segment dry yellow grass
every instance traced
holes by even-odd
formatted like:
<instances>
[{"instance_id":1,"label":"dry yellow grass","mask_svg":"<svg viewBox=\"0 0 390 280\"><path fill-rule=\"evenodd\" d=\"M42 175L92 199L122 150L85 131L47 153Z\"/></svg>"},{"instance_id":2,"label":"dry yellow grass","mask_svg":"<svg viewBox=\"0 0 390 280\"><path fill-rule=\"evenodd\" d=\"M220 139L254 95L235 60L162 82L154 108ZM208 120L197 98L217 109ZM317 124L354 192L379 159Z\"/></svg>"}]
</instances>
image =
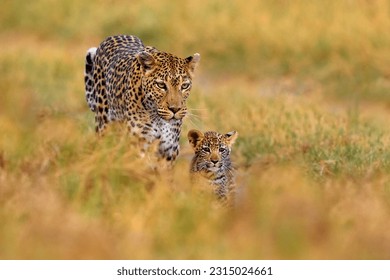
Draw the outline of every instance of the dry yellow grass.
<instances>
[{"instance_id":1,"label":"dry yellow grass","mask_svg":"<svg viewBox=\"0 0 390 280\"><path fill-rule=\"evenodd\" d=\"M389 42L390 17L388 1L246 1L244 6L242 1L94 1L59 1L41 0L28 3L5 0L0 11L0 259L309 259L389 259L390 240L388 221L390 217L390 129L386 126L389 116L390 65ZM226 209L215 202L212 195L190 182L188 171L191 150L182 136L182 152L171 174L151 172L152 160L140 160L129 139L114 131L99 140L94 133L93 115L84 101L83 76L85 51L110 35L120 33L138 35L148 44L184 57L195 52L201 53L202 60L189 101L190 115L185 121L184 134L191 128L216 130L224 132L236 129L240 136L233 149L233 158L238 168L237 175L241 190L236 208Z\"/></svg>"}]
</instances>

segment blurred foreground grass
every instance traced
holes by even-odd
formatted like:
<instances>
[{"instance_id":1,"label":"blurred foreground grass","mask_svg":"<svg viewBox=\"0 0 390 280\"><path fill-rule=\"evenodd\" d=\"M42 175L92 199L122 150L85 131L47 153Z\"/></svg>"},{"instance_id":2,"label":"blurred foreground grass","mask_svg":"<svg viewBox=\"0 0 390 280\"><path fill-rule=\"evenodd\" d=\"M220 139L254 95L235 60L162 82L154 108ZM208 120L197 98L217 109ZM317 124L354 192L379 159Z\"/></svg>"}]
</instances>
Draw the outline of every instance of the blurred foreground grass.
<instances>
[{"instance_id":1,"label":"blurred foreground grass","mask_svg":"<svg viewBox=\"0 0 390 280\"><path fill-rule=\"evenodd\" d=\"M93 1L61 1L43 0L31 2L4 0L0 15L0 258L55 259L83 258L204 259L314 259L389 259L390 239L388 222L390 217L390 131L387 124L389 118L390 60L390 3L386 1L246 1L245 5L239 1ZM100 141L94 134L93 116L84 101L83 76L85 51L111 34L136 34L148 44L184 57L195 52L201 53L202 61L189 102L191 114L185 121L184 136L190 128L215 129L222 132L236 129L240 135L233 152L242 191L236 209L225 209L214 203L212 196L191 184L187 173L191 151L182 136L182 153L172 174L151 174L149 163L138 159L128 138L112 133Z\"/></svg>"}]
</instances>

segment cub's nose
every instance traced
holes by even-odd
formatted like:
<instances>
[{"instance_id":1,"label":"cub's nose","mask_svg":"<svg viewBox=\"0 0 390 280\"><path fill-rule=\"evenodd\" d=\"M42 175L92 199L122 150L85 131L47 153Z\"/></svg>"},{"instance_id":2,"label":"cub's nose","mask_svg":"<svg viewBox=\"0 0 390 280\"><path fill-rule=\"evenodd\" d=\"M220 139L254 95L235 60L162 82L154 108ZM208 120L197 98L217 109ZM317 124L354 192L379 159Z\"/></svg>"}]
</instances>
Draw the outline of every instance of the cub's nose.
<instances>
[{"instance_id":1,"label":"cub's nose","mask_svg":"<svg viewBox=\"0 0 390 280\"><path fill-rule=\"evenodd\" d=\"M176 113L182 108L174 106L169 106L168 108L171 112L175 114Z\"/></svg>"},{"instance_id":2,"label":"cub's nose","mask_svg":"<svg viewBox=\"0 0 390 280\"><path fill-rule=\"evenodd\" d=\"M215 165L217 162L218 164L218 159L211 159L211 162Z\"/></svg>"}]
</instances>

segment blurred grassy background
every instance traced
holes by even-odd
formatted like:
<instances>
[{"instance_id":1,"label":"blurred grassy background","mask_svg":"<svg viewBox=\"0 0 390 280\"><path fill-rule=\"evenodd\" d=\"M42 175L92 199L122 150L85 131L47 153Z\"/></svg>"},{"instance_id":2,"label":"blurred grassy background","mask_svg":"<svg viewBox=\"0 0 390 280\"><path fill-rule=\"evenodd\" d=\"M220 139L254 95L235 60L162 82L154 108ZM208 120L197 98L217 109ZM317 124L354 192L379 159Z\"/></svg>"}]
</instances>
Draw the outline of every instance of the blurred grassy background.
<instances>
[{"instance_id":1,"label":"blurred grassy background","mask_svg":"<svg viewBox=\"0 0 390 280\"><path fill-rule=\"evenodd\" d=\"M388 222L390 218L390 131L388 126L390 99L390 2L385 0L273 1L188 1L60 0L39 0L35 1L3 0L0 18L0 258L5 259L118 259L122 258L165 259L317 259L388 259L390 255L390 239ZM147 44L183 57L199 52L202 58L189 102L192 113L185 121L184 136L189 128L214 129L223 132L234 129L240 132L233 156L238 168L238 180L242 190L236 209L224 209L215 204L211 195L190 183L187 173L191 151L182 136L182 153L172 174L151 174L149 164L139 160L128 139L113 133L99 141L94 134L93 116L85 103L83 77L85 52L89 47L96 46L106 37L115 34L135 34Z\"/></svg>"}]
</instances>

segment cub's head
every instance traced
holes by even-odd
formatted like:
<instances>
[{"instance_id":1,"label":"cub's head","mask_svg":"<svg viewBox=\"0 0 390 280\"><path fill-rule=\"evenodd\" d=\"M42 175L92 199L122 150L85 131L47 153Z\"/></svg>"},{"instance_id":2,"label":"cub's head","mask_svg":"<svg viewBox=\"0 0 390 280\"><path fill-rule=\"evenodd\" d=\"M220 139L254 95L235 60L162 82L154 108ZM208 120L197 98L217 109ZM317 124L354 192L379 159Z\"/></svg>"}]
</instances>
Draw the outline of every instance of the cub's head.
<instances>
[{"instance_id":1,"label":"cub's head","mask_svg":"<svg viewBox=\"0 0 390 280\"><path fill-rule=\"evenodd\" d=\"M219 134L218 132L210 131L203 133L197 130L190 130L188 133L188 139L190 144L194 150L195 154L192 164L191 170L195 172L210 173L215 173L219 171L229 170L231 163L230 159L231 147L237 138L238 134L236 131L229 132L225 134Z\"/></svg>"},{"instance_id":2,"label":"cub's head","mask_svg":"<svg viewBox=\"0 0 390 280\"><path fill-rule=\"evenodd\" d=\"M190 93L192 85L192 79L196 67L200 60L200 55L197 53L184 59L180 58L168 53L162 52L152 48L151 48L139 53L137 57L143 71L142 82L142 89L146 98L145 102L148 109L156 110L159 116L166 120L177 119L181 119L187 114L186 100Z\"/></svg>"}]
</instances>

